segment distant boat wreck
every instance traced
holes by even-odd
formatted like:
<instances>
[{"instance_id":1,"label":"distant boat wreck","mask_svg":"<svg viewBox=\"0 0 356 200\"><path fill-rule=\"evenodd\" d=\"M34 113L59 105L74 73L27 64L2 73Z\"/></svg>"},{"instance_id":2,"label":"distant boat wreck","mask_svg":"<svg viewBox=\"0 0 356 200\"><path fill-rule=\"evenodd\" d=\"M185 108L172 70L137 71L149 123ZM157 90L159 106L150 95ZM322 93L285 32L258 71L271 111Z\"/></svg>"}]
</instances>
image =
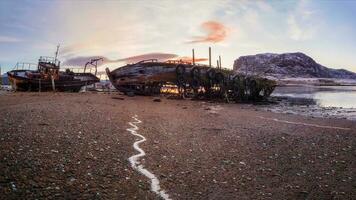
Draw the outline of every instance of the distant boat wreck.
<instances>
[{"instance_id":1,"label":"distant boat wreck","mask_svg":"<svg viewBox=\"0 0 356 200\"><path fill-rule=\"evenodd\" d=\"M83 86L90 85L96 83L101 80L91 73L75 73L67 68L65 71L60 71L60 62L57 58L58 48L55 57L40 57L38 64L24 63L17 63L14 70L7 72L10 83L15 91L51 91L49 90L58 91L64 91L79 92Z\"/></svg>"}]
</instances>

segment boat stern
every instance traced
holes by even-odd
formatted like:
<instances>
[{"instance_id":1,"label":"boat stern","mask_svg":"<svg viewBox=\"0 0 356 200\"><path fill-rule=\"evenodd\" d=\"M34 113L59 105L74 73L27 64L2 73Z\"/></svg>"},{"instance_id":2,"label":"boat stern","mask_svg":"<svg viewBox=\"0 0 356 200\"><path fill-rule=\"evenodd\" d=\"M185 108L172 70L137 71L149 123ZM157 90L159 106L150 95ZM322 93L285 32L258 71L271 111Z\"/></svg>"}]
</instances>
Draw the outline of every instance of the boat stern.
<instances>
[{"instance_id":1,"label":"boat stern","mask_svg":"<svg viewBox=\"0 0 356 200\"><path fill-rule=\"evenodd\" d=\"M15 91L20 90L25 90L27 89L28 81L25 75L26 72L23 70L14 70L7 72L8 78L11 86Z\"/></svg>"}]
</instances>

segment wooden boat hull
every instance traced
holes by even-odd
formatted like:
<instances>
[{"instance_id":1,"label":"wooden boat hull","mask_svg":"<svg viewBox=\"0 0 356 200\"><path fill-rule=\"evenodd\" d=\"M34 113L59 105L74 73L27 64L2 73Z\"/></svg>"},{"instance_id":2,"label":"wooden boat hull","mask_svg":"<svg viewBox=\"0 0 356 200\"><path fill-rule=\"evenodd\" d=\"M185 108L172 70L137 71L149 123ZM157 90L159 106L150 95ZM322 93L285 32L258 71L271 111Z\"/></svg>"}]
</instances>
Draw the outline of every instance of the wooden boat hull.
<instances>
[{"instance_id":1,"label":"wooden boat hull","mask_svg":"<svg viewBox=\"0 0 356 200\"><path fill-rule=\"evenodd\" d=\"M162 62L145 62L131 65L127 65L116 69L110 72L107 68L106 72L113 86L118 90L124 93L131 92L141 95L150 95L159 93L160 89L162 85L169 84L176 85L178 81L177 76L177 66L181 66L185 69L184 73L188 74L190 70L193 66L188 64L182 64Z\"/></svg>"},{"instance_id":2,"label":"wooden boat hull","mask_svg":"<svg viewBox=\"0 0 356 200\"><path fill-rule=\"evenodd\" d=\"M275 81L260 77L254 76L246 76L238 74L231 70L218 68L214 68L204 65L194 65L190 63L184 63L158 62L153 60L149 60L127 65L111 71L107 68L106 72L111 82L116 89L126 94L149 95L155 95L160 93L161 89L167 86L172 86L177 88L179 94L183 96L191 96L195 97L224 99L238 101L256 101L266 99L273 91L276 85Z\"/></svg>"}]
</instances>

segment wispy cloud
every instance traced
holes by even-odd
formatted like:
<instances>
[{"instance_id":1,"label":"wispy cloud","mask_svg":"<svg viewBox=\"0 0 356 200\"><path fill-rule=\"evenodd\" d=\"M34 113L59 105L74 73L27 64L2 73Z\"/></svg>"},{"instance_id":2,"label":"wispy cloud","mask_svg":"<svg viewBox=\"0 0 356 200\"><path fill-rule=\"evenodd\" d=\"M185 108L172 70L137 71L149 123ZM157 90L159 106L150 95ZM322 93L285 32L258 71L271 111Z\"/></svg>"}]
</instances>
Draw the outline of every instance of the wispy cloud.
<instances>
[{"instance_id":1,"label":"wispy cloud","mask_svg":"<svg viewBox=\"0 0 356 200\"><path fill-rule=\"evenodd\" d=\"M182 56L190 56L190 48L194 48L203 57L207 57L206 45L211 45L214 49L213 56L223 54L223 62L231 66L235 59L240 55L253 54L267 52L303 51L307 53L311 52L326 64L339 65L356 65L352 54L355 48L355 28L354 2L341 2L331 1L320 3L313 1L300 0L296 1L242 0L213 0L209 1L199 0L178 0L162 1L148 0L143 3L139 1L23 1L0 0L2 14L0 18L0 60L3 64L11 65L18 60L23 60L35 61L38 55L53 54L56 45L60 42L60 60L67 60L77 57L76 65L83 66L94 55L100 55L108 58L104 63L117 58L126 58L146 52L172 52ZM329 59L330 49L338 53L338 59ZM105 66L117 67L117 63L109 63ZM340 31L340 26L350 28L345 31ZM309 40L303 44L298 41ZM331 41L326 44L320 41ZM343 54L349 55L343 59ZM135 62L127 60L122 62ZM285 45L287 41L291 45Z\"/></svg>"},{"instance_id":2,"label":"wispy cloud","mask_svg":"<svg viewBox=\"0 0 356 200\"><path fill-rule=\"evenodd\" d=\"M215 43L223 41L227 36L228 32L228 28L226 26L219 22L213 21L206 21L208 22L204 22L201 26L207 33L207 35L205 36L196 36L194 40L187 42L190 43L199 43L210 42Z\"/></svg>"},{"instance_id":3,"label":"wispy cloud","mask_svg":"<svg viewBox=\"0 0 356 200\"><path fill-rule=\"evenodd\" d=\"M274 10L273 9L271 5L266 2L268 1L260 0L259 1L255 1L256 4L259 9L266 12L270 12Z\"/></svg>"},{"instance_id":4,"label":"wispy cloud","mask_svg":"<svg viewBox=\"0 0 356 200\"><path fill-rule=\"evenodd\" d=\"M92 59L98 58L102 58L103 60L104 61L98 63L98 65L102 65L104 64L121 62L128 63L133 63L138 62L144 60L152 59L156 59L159 61L164 61L178 57L179 56L175 54L163 53L149 53L147 54L143 54L124 58L116 59L110 59L104 56L78 56L67 58L63 63L63 65L74 66L83 66L89 61Z\"/></svg>"},{"instance_id":5,"label":"wispy cloud","mask_svg":"<svg viewBox=\"0 0 356 200\"><path fill-rule=\"evenodd\" d=\"M61 1L58 5L59 16L57 20L61 26L53 37L60 35L67 35L63 44L62 55L66 54L89 55L112 55L116 53L121 56L135 55L143 51L171 51L176 49L175 45L196 33L196 25L201 23L209 19L214 19L214 13L220 3L219 1L204 2L204 9L199 10L199 15L196 14L196 8L202 6L203 1L192 2L184 0L182 1L149 1L149 3L138 6L136 1L108 1L99 3L97 2L71 2ZM171 15L178 10L180 11L181 15ZM189 18L189 24L185 21ZM70 29L71 35L67 34ZM153 11L156 15L151 15ZM215 39L216 43L220 39Z\"/></svg>"},{"instance_id":6,"label":"wispy cloud","mask_svg":"<svg viewBox=\"0 0 356 200\"><path fill-rule=\"evenodd\" d=\"M299 41L305 40L312 39L317 32L319 27L320 19L316 10L312 9L310 5L308 0L301 0L297 5L294 11L288 16L287 20L289 36L291 39Z\"/></svg>"},{"instance_id":7,"label":"wispy cloud","mask_svg":"<svg viewBox=\"0 0 356 200\"><path fill-rule=\"evenodd\" d=\"M21 42L22 40L18 38L9 36L1 36L0 34L0 43L8 43Z\"/></svg>"},{"instance_id":8,"label":"wispy cloud","mask_svg":"<svg viewBox=\"0 0 356 200\"><path fill-rule=\"evenodd\" d=\"M193 58L192 57L184 56L182 57L178 57L173 60L176 60L186 62L192 63L193 62ZM208 60L208 58L194 58L194 61L197 62L203 62Z\"/></svg>"},{"instance_id":9,"label":"wispy cloud","mask_svg":"<svg viewBox=\"0 0 356 200\"><path fill-rule=\"evenodd\" d=\"M68 45L63 47L62 49L61 47L61 54L69 54L75 52L79 50L82 50L89 47L89 45L84 43L76 43L74 44Z\"/></svg>"},{"instance_id":10,"label":"wispy cloud","mask_svg":"<svg viewBox=\"0 0 356 200\"><path fill-rule=\"evenodd\" d=\"M84 66L87 62L91 60L92 59L101 58L103 59L102 63L100 60L98 63L99 66L104 64L107 63L113 62L113 61L103 56L76 56L78 57L74 57L66 59L63 63L64 66Z\"/></svg>"},{"instance_id":11,"label":"wispy cloud","mask_svg":"<svg viewBox=\"0 0 356 200\"><path fill-rule=\"evenodd\" d=\"M160 61L164 61L178 57L179 56L175 54L161 53L147 53L149 54L145 54L129 57L125 58L116 60L116 61L121 62L131 63L138 62L143 60L152 59L156 59Z\"/></svg>"}]
</instances>

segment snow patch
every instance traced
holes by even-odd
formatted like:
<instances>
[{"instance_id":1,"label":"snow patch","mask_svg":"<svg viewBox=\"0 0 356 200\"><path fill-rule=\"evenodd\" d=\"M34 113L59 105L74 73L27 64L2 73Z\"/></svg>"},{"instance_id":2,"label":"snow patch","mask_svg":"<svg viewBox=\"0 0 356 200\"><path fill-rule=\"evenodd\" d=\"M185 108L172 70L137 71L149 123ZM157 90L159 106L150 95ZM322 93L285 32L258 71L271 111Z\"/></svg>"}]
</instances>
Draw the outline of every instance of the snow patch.
<instances>
[{"instance_id":1,"label":"snow patch","mask_svg":"<svg viewBox=\"0 0 356 200\"><path fill-rule=\"evenodd\" d=\"M285 120L281 120L276 118L268 118L260 116L259 117L259 118L267 120L270 120L278 122L290 124L301 125L315 127L322 128L333 129L346 130L350 130L350 128L339 127L333 126L328 126L313 124L298 122L294 122Z\"/></svg>"}]
</instances>

